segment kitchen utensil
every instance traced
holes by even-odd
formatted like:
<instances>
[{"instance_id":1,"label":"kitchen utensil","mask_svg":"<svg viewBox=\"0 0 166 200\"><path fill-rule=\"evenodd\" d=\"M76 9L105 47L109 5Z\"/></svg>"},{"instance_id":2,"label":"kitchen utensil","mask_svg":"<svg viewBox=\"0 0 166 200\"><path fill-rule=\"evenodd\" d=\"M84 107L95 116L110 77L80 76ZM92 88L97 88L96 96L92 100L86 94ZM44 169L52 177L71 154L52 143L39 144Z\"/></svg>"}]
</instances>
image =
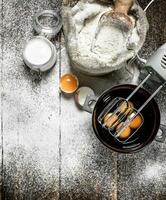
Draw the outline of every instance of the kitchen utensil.
<instances>
[{"instance_id":1,"label":"kitchen utensil","mask_svg":"<svg viewBox=\"0 0 166 200\"><path fill-rule=\"evenodd\" d=\"M157 134L160 127L162 134L159 141L162 143L165 136L166 130L165 126L160 125L160 113L158 105L153 98L148 104L142 111L141 113L144 118L144 122L137 132L129 142L123 143L118 141L115 137L111 135L108 129L103 128L101 124L99 123L98 118L101 113L111 100L119 96L123 98L127 98L133 91L137 86L128 84L123 85L119 85L107 90L98 98L92 96L88 96L84 105L83 109L91 113L92 113L92 123L93 129L98 139L106 146L112 150L123 153L130 153L139 151L147 145L151 143L155 138L158 139ZM131 99L132 102L135 106L138 109L151 95L149 92L142 88L140 88ZM95 104L94 109L90 106L92 102Z\"/></svg>"},{"instance_id":2,"label":"kitchen utensil","mask_svg":"<svg viewBox=\"0 0 166 200\"><path fill-rule=\"evenodd\" d=\"M133 29L135 23L130 19L132 18L128 16L128 12L131 7L133 4L133 0L115 0L114 6L114 10L112 10L105 12L101 15L99 19L97 28L96 29L94 38L92 43L91 50L93 51L98 34L99 33L101 29L104 24L109 25L110 27L114 27L113 26L121 30L122 30L123 33L127 32L127 34L129 34L128 32L132 29Z\"/></svg>"},{"instance_id":3,"label":"kitchen utensil","mask_svg":"<svg viewBox=\"0 0 166 200\"><path fill-rule=\"evenodd\" d=\"M141 63L143 63L141 68L140 75L140 79L142 79L146 76L147 72L148 70L148 72L153 70L154 67L157 72L158 70L158 75L154 76L152 76L150 80L146 83L146 86L150 88L153 88L154 84L156 87L161 85L161 80L164 81L166 76L165 65L166 67L166 53L163 52L166 52L166 43L165 43L155 52L151 58L152 59L147 60L143 58L138 58ZM161 61L161 62L157 60L160 59ZM147 65L146 66L146 67L143 66Z\"/></svg>"},{"instance_id":4,"label":"kitchen utensil","mask_svg":"<svg viewBox=\"0 0 166 200\"><path fill-rule=\"evenodd\" d=\"M149 71L155 71L157 76L159 76L162 81L166 81L166 43L164 44L155 52L154 53L151 57L147 62L146 65L146 69Z\"/></svg>"},{"instance_id":5,"label":"kitchen utensil","mask_svg":"<svg viewBox=\"0 0 166 200\"><path fill-rule=\"evenodd\" d=\"M93 112L92 121L94 130L98 138L109 148L119 152L123 152L127 153L132 152L139 150L152 141L157 134L160 124L160 114L158 106L153 97L162 89L166 82L166 46L165 44L159 48L149 60L146 67L149 73L147 77L137 86L131 85L125 85L117 86L108 90L101 95L98 100L92 96L87 97L86 101L84 105L84 110L89 112ZM120 116L120 120L124 121L124 116L121 117L119 114L120 106L124 104L128 105L130 99L134 105L135 109L135 114L131 118L127 119L117 132L113 132L113 124L117 126L120 122L116 118L110 127L106 126L109 121L115 114ZM138 128L125 140L119 140L120 131L124 131L130 124L131 122L138 114L140 115L142 122ZM151 94L141 87L148 79L154 75L159 77L161 81L161 85L157 88L153 94ZM159 129L162 129L162 133L158 139L158 141L162 141L163 138L165 138L166 129L163 124ZM93 111L90 106L91 102L96 102L96 103ZM111 112L112 114L103 122L106 115ZM114 111L110 110L114 108Z\"/></svg>"},{"instance_id":6,"label":"kitchen utensil","mask_svg":"<svg viewBox=\"0 0 166 200\"><path fill-rule=\"evenodd\" d=\"M140 88L152 75L152 73L150 73L133 91L125 100L125 98L117 97L116 98L111 100L108 104L103 110L100 114L98 118L98 122L102 125L103 128L107 129L112 136L120 142L124 144L124 143L129 142L133 139L135 134L137 134L137 133L139 129L143 124L144 122L144 118L142 114L141 113L142 111L145 107L163 87L165 84L165 82L159 87L157 89L153 94L149 96L149 97L139 108L135 109L133 109L131 117L127 117L125 116L130 114L129 113L125 113L128 111L129 107L129 101L136 93ZM137 116L140 116L141 118L141 124L135 129L130 132L132 132L129 137L120 139L120 137L122 133L132 122ZM109 122L114 116L118 116L118 118L108 127L107 125ZM110 113L113 113L107 118L104 122L105 117ZM120 128L116 128L121 124ZM123 108L123 112L122 110Z\"/></svg>"},{"instance_id":7,"label":"kitchen utensil","mask_svg":"<svg viewBox=\"0 0 166 200\"><path fill-rule=\"evenodd\" d=\"M114 7L114 11L107 11L106 13L102 14L100 18L99 23L105 21L106 21L114 26L118 27L123 30L128 31L133 27L133 22L129 16L128 17L128 12L133 4L133 0L115 0Z\"/></svg>"}]
</instances>

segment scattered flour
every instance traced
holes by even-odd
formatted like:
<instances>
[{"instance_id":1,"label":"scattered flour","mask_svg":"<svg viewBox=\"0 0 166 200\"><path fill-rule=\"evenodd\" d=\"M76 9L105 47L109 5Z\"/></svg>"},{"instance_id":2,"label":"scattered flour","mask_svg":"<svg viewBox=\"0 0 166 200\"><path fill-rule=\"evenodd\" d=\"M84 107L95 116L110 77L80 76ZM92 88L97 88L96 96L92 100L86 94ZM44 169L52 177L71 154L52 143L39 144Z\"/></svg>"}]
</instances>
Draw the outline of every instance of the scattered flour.
<instances>
[{"instance_id":1,"label":"scattered flour","mask_svg":"<svg viewBox=\"0 0 166 200\"><path fill-rule=\"evenodd\" d=\"M164 161L163 163L159 162L152 162L154 163L149 162L145 167L142 171L141 169L141 176L139 176L139 182L141 182L145 184L149 184L154 182L155 180L155 183L161 183L165 180L166 176L165 169L165 164L166 164Z\"/></svg>"}]
</instances>

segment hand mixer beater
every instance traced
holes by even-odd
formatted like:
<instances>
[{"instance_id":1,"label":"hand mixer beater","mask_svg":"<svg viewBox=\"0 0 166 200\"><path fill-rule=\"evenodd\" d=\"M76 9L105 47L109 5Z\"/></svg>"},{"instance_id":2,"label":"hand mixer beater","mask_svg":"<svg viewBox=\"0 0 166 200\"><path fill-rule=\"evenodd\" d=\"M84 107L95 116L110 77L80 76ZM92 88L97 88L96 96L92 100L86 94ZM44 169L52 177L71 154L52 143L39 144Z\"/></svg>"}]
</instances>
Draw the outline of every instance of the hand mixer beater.
<instances>
[{"instance_id":1,"label":"hand mixer beater","mask_svg":"<svg viewBox=\"0 0 166 200\"><path fill-rule=\"evenodd\" d=\"M146 65L146 68L148 72L148 74L144 80L140 83L126 99L121 97L117 97L113 99L107 104L98 117L98 121L101 125L103 128L107 129L112 136L119 142L124 144L129 143L134 140L135 136L136 136L137 132L144 122L144 118L142 114L142 111L145 107L155 96L164 86L166 82L166 42L164 45L160 47L148 61ZM139 108L135 108L135 107L131 101L130 101L135 94L143 85L149 78L155 76L159 77L162 82L162 83L151 95Z\"/></svg>"}]
</instances>

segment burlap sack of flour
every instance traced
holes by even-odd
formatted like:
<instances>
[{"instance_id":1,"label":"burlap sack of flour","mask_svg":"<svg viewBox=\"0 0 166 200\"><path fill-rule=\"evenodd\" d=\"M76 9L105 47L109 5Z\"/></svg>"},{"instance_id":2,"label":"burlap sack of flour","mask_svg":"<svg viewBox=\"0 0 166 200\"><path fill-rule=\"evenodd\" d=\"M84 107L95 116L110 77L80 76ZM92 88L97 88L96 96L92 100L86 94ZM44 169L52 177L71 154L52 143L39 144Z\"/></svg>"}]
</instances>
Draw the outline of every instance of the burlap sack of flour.
<instances>
[{"instance_id":1,"label":"burlap sack of flour","mask_svg":"<svg viewBox=\"0 0 166 200\"><path fill-rule=\"evenodd\" d=\"M81 0L73 6L63 5L62 10L63 27L64 31L66 48L70 59L71 65L75 69L87 74L92 75L101 75L106 74L115 70L119 69L124 66L126 62L130 59L139 51L143 44L145 40L148 27L148 22L145 13L140 6L135 2L131 9L130 14L135 21L135 27L129 37L124 36L124 33L119 28L104 25L98 28L100 18L103 13L109 10L113 9L113 2L108 3L104 3L100 1L93 1L89 2L85 0ZM98 31L97 37L95 37L96 31L97 29Z\"/></svg>"}]
</instances>

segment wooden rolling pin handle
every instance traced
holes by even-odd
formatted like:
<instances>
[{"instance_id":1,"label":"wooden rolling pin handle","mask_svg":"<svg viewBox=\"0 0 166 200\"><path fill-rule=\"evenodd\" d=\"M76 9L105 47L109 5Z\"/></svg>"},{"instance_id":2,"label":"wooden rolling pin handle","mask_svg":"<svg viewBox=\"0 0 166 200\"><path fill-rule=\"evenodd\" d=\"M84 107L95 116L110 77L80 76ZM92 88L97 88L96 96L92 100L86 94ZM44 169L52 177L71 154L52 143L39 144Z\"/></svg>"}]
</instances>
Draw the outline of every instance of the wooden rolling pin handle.
<instances>
[{"instance_id":1,"label":"wooden rolling pin handle","mask_svg":"<svg viewBox=\"0 0 166 200\"><path fill-rule=\"evenodd\" d=\"M128 13L128 12L133 4L133 0L115 0L115 12L125 13L123 14L127 15Z\"/></svg>"}]
</instances>

